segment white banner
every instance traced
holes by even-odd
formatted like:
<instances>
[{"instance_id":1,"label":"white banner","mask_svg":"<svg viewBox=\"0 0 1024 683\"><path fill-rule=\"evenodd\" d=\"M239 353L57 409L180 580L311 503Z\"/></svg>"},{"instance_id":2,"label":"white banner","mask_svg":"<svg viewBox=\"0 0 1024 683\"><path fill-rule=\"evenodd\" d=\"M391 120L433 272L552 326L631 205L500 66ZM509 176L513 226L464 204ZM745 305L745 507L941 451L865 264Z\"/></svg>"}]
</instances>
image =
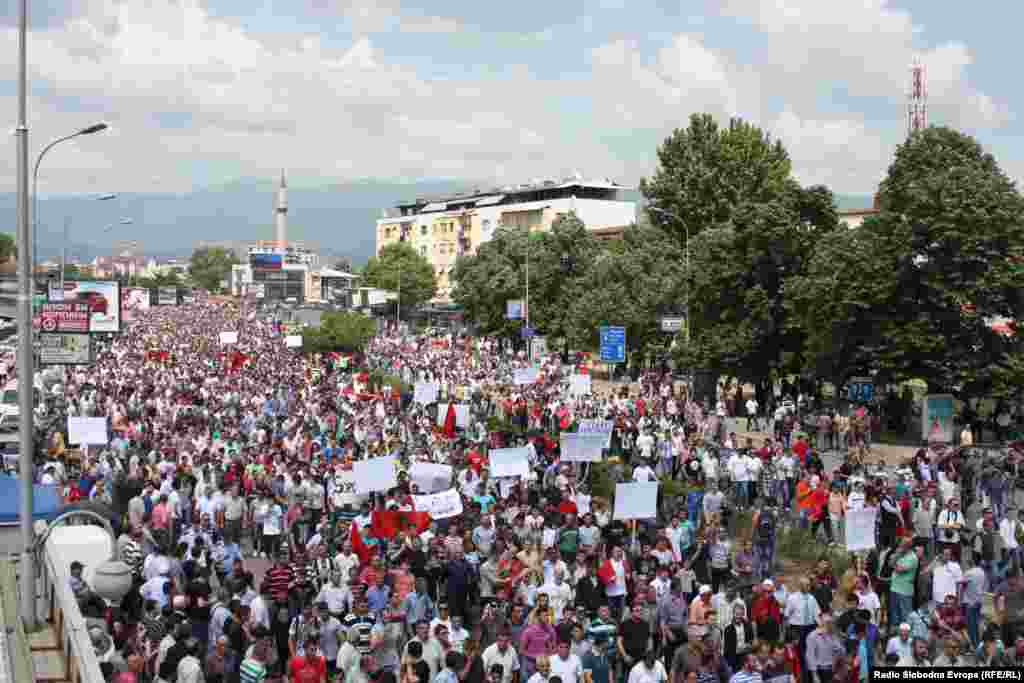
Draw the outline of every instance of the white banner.
<instances>
[{"instance_id":1,"label":"white banner","mask_svg":"<svg viewBox=\"0 0 1024 683\"><path fill-rule=\"evenodd\" d=\"M105 445L109 443L107 428L107 419L103 417L78 417L68 416L68 425L69 444L88 445Z\"/></svg>"},{"instance_id":2,"label":"white banner","mask_svg":"<svg viewBox=\"0 0 1024 683\"><path fill-rule=\"evenodd\" d=\"M639 519L652 519L657 517L657 504L658 482L629 482L616 484L614 511L614 519L618 520Z\"/></svg>"},{"instance_id":3,"label":"white banner","mask_svg":"<svg viewBox=\"0 0 1024 683\"><path fill-rule=\"evenodd\" d=\"M353 471L349 470L344 470L334 474L334 487L331 495L333 504L338 508L342 508L346 505L357 506L368 497L364 495L357 495L355 489L355 476Z\"/></svg>"},{"instance_id":4,"label":"white banner","mask_svg":"<svg viewBox=\"0 0 1024 683\"><path fill-rule=\"evenodd\" d=\"M570 376L570 394L573 396L583 396L591 394L592 390L592 383L590 375L579 374L575 374Z\"/></svg>"},{"instance_id":5,"label":"white banner","mask_svg":"<svg viewBox=\"0 0 1024 683\"><path fill-rule=\"evenodd\" d=\"M598 433L563 433L561 434L560 449L560 459L565 462L601 462L605 439L605 435Z\"/></svg>"},{"instance_id":6,"label":"white banner","mask_svg":"<svg viewBox=\"0 0 1024 683\"><path fill-rule=\"evenodd\" d=\"M301 348L303 345L303 337L300 335L289 335L285 337L285 344L287 348Z\"/></svg>"},{"instance_id":7,"label":"white banner","mask_svg":"<svg viewBox=\"0 0 1024 683\"><path fill-rule=\"evenodd\" d=\"M423 462L413 462L409 471L409 480L416 485L421 493L433 493L445 490L451 486L453 468L447 465Z\"/></svg>"},{"instance_id":8,"label":"white banner","mask_svg":"<svg viewBox=\"0 0 1024 683\"><path fill-rule=\"evenodd\" d=\"M462 499L457 490L451 489L438 493L429 495L413 496L413 503L417 512L428 512L432 519L443 519L457 516L463 513Z\"/></svg>"},{"instance_id":9,"label":"white banner","mask_svg":"<svg viewBox=\"0 0 1024 683\"><path fill-rule=\"evenodd\" d=\"M581 434L594 433L604 434L606 437L604 448L611 448L611 435L614 428L614 422L610 420L598 419L583 419L578 421L578 427L577 432Z\"/></svg>"},{"instance_id":10,"label":"white banner","mask_svg":"<svg viewBox=\"0 0 1024 683\"><path fill-rule=\"evenodd\" d=\"M360 461L354 461L353 466L353 472L355 476L355 492L362 494L388 490L397 486L397 474L395 466L395 459L392 455Z\"/></svg>"},{"instance_id":11,"label":"white banner","mask_svg":"<svg viewBox=\"0 0 1024 683\"><path fill-rule=\"evenodd\" d=\"M439 392L439 384L430 382L419 382L414 385L414 402L422 404L429 404L437 401Z\"/></svg>"},{"instance_id":12,"label":"white banner","mask_svg":"<svg viewBox=\"0 0 1024 683\"><path fill-rule=\"evenodd\" d=\"M222 345L237 344L238 340L238 331L225 331L220 333L220 342Z\"/></svg>"},{"instance_id":13,"label":"white banner","mask_svg":"<svg viewBox=\"0 0 1024 683\"><path fill-rule=\"evenodd\" d=\"M529 367L527 368L523 368L515 369L513 373L513 381L515 385L528 385L537 382L539 375L538 369L534 367Z\"/></svg>"},{"instance_id":14,"label":"white banner","mask_svg":"<svg viewBox=\"0 0 1024 683\"><path fill-rule=\"evenodd\" d=\"M850 510L846 513L845 521L846 550L851 551L869 550L875 547L875 536L877 509Z\"/></svg>"},{"instance_id":15,"label":"white banner","mask_svg":"<svg viewBox=\"0 0 1024 683\"><path fill-rule=\"evenodd\" d=\"M529 474L528 450L524 448L491 449L488 456L491 478L508 477L518 477L527 478Z\"/></svg>"}]
</instances>

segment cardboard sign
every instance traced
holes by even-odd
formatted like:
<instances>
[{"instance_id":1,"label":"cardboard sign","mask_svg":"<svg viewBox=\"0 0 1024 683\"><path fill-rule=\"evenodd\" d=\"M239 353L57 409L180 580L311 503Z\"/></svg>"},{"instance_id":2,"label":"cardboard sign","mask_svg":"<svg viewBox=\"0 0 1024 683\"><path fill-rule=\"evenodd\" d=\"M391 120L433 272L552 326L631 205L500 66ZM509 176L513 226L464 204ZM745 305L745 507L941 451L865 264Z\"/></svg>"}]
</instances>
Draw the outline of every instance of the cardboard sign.
<instances>
[{"instance_id":1,"label":"cardboard sign","mask_svg":"<svg viewBox=\"0 0 1024 683\"><path fill-rule=\"evenodd\" d=\"M300 335L289 335L285 337L285 344L287 348L301 348L303 345L303 337Z\"/></svg>"},{"instance_id":2,"label":"cardboard sign","mask_svg":"<svg viewBox=\"0 0 1024 683\"><path fill-rule=\"evenodd\" d=\"M592 383L590 375L575 374L570 377L570 395L575 396L583 396L590 395L592 391Z\"/></svg>"},{"instance_id":3,"label":"cardboard sign","mask_svg":"<svg viewBox=\"0 0 1024 683\"><path fill-rule=\"evenodd\" d=\"M560 459L565 462L601 462L606 437L599 433L562 433L560 441Z\"/></svg>"},{"instance_id":4,"label":"cardboard sign","mask_svg":"<svg viewBox=\"0 0 1024 683\"><path fill-rule=\"evenodd\" d=\"M845 522L846 550L851 551L869 550L875 547L875 536L877 509L850 510L846 513Z\"/></svg>"},{"instance_id":5,"label":"cardboard sign","mask_svg":"<svg viewBox=\"0 0 1024 683\"><path fill-rule=\"evenodd\" d=\"M529 474L529 467L528 450L523 448L492 449L488 456L491 476L495 478L504 477L518 477L527 478Z\"/></svg>"},{"instance_id":6,"label":"cardboard sign","mask_svg":"<svg viewBox=\"0 0 1024 683\"><path fill-rule=\"evenodd\" d=\"M225 331L220 333L220 342L222 345L237 344L238 340L238 331Z\"/></svg>"},{"instance_id":7,"label":"cardboard sign","mask_svg":"<svg viewBox=\"0 0 1024 683\"><path fill-rule=\"evenodd\" d=\"M78 417L68 416L68 427L69 443L81 445L105 445L109 443L107 428L107 419L103 417Z\"/></svg>"},{"instance_id":8,"label":"cardboard sign","mask_svg":"<svg viewBox=\"0 0 1024 683\"><path fill-rule=\"evenodd\" d=\"M434 494L413 496L413 503L417 512L429 512L432 519L444 519L461 515L463 511L462 499L457 490L449 488L449 490Z\"/></svg>"},{"instance_id":9,"label":"cardboard sign","mask_svg":"<svg viewBox=\"0 0 1024 683\"><path fill-rule=\"evenodd\" d=\"M447 465L423 462L414 462L409 469L409 477L412 483L416 484L419 490L424 493L433 493L445 490L451 486L453 468Z\"/></svg>"},{"instance_id":10,"label":"cardboard sign","mask_svg":"<svg viewBox=\"0 0 1024 683\"><path fill-rule=\"evenodd\" d=\"M513 373L513 381L515 385L528 385L537 382L539 375L537 368L530 367L528 368L523 368L515 369Z\"/></svg>"},{"instance_id":11,"label":"cardboard sign","mask_svg":"<svg viewBox=\"0 0 1024 683\"><path fill-rule=\"evenodd\" d=\"M356 493L365 494L380 491L386 491L397 486L397 475L395 465L395 459L392 455L353 462L353 469Z\"/></svg>"},{"instance_id":12,"label":"cardboard sign","mask_svg":"<svg viewBox=\"0 0 1024 683\"><path fill-rule=\"evenodd\" d=\"M629 482L616 484L614 512L613 518L617 520L642 519L652 519L657 517L657 504L658 482Z\"/></svg>"},{"instance_id":13,"label":"cardboard sign","mask_svg":"<svg viewBox=\"0 0 1024 683\"><path fill-rule=\"evenodd\" d=\"M437 401L439 392L439 386L437 383L425 382L419 382L414 385L414 402L421 404L429 404Z\"/></svg>"},{"instance_id":14,"label":"cardboard sign","mask_svg":"<svg viewBox=\"0 0 1024 683\"><path fill-rule=\"evenodd\" d=\"M598 419L585 419L579 421L577 432L581 434L596 433L604 434L606 437L604 448L611 448L611 435L614 429L614 422L610 420Z\"/></svg>"}]
</instances>

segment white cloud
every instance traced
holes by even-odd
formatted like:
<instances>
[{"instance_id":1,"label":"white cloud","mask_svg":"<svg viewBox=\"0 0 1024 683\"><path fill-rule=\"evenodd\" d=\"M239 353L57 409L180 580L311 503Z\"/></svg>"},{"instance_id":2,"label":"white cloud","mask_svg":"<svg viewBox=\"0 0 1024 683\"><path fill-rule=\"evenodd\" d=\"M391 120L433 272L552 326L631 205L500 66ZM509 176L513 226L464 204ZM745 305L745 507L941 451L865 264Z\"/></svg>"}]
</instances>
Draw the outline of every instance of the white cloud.
<instances>
[{"instance_id":1,"label":"white cloud","mask_svg":"<svg viewBox=\"0 0 1024 683\"><path fill-rule=\"evenodd\" d=\"M401 20L400 29L403 33L440 34L456 33L463 29L459 21L451 17L431 16L425 16L423 17L405 17Z\"/></svg>"}]
</instances>

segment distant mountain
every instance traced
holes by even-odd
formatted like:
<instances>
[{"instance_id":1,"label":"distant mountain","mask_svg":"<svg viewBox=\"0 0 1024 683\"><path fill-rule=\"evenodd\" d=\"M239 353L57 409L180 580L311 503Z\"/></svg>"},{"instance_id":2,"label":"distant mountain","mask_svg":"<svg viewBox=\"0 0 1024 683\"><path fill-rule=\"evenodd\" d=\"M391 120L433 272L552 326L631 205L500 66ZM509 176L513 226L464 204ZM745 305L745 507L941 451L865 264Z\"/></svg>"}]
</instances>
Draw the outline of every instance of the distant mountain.
<instances>
[{"instance_id":1,"label":"distant mountain","mask_svg":"<svg viewBox=\"0 0 1024 683\"><path fill-rule=\"evenodd\" d=\"M273 239L277 181L241 180L184 194L124 193L109 201L98 201L90 196L42 197L39 202L37 249L40 260L60 257L65 221L70 219L67 256L85 260L109 253L115 244L135 239L146 256L188 257L199 241L249 241ZM444 194L474 187L473 182L433 181L406 183L368 180L313 188L290 182L288 238L314 244L325 257L347 256L356 264L362 264L375 250L375 224L384 209L420 196ZM9 223L0 228L13 233L17 197L13 194L0 194L0 214L8 216ZM121 224L122 219L131 219L132 224Z\"/></svg>"}]
</instances>

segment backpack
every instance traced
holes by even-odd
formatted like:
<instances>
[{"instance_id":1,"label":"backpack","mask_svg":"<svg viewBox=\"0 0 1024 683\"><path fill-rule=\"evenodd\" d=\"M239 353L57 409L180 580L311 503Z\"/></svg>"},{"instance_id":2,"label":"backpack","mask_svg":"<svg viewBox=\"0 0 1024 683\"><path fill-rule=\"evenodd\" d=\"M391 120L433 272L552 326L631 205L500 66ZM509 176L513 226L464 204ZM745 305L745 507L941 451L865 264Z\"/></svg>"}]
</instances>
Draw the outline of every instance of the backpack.
<instances>
[{"instance_id":1,"label":"backpack","mask_svg":"<svg viewBox=\"0 0 1024 683\"><path fill-rule=\"evenodd\" d=\"M762 511L759 516L757 529L756 532L758 541L764 543L771 542L774 538L775 526L776 522L774 513L767 511Z\"/></svg>"}]
</instances>

